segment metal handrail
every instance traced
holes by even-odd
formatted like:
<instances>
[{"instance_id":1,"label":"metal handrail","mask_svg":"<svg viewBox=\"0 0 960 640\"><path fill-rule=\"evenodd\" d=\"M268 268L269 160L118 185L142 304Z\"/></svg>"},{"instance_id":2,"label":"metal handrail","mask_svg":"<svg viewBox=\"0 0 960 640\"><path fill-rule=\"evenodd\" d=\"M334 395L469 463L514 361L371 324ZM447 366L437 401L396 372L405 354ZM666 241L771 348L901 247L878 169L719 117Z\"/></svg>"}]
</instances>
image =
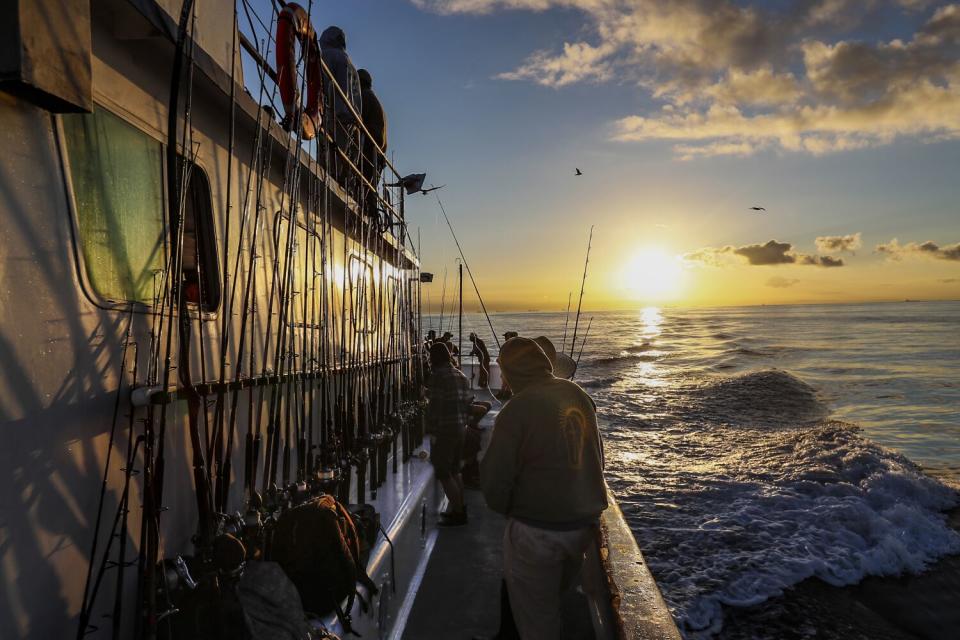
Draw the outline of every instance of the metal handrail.
<instances>
[{"instance_id":1,"label":"metal handrail","mask_svg":"<svg viewBox=\"0 0 960 640\"><path fill-rule=\"evenodd\" d=\"M339 84L329 68L321 57L320 61L322 70L349 110L363 134L369 138L373 138L363 121L361 116L354 107L351 100ZM338 154L348 163L350 167L369 189L375 193L377 197L389 211L391 218L403 225L403 220L391 203L387 202L378 194L375 186L371 184L343 151L337 147ZM240 32L240 42L242 47L253 57L255 62L263 68L268 76L276 83L278 79L278 75L252 42ZM402 177L399 171L387 157L383 150L375 145L378 156L383 158L385 166L389 168L398 180ZM321 127L329 141L335 141L326 127ZM276 47L276 41L272 33L268 33L267 36ZM263 27L262 21L253 8L246 6L256 16ZM282 0L277 0L281 6L286 6L286 2ZM237 0L245 4L247 0ZM318 42L317 49L322 52ZM234 27L239 30L239 24ZM361 147L361 158L363 153Z\"/></svg>"}]
</instances>

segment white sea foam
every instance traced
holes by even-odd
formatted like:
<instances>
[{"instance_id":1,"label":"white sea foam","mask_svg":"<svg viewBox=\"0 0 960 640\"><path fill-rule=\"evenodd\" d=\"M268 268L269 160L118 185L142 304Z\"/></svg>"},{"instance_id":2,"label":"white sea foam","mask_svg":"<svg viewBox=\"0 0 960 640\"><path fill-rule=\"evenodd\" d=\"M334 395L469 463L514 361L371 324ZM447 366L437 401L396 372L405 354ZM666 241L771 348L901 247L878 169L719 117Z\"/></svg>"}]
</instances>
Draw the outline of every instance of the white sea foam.
<instances>
[{"instance_id":1,"label":"white sea foam","mask_svg":"<svg viewBox=\"0 0 960 640\"><path fill-rule=\"evenodd\" d=\"M652 441L649 430L631 443L619 443L612 461L622 485L617 488L651 566L687 637L696 638L713 636L722 626L722 605L747 606L758 604L813 576L837 586L855 584L866 576L918 573L944 554L960 552L960 535L947 525L943 511L959 504L956 492L928 476L906 458L870 442L852 425L834 422L811 425L802 419L790 426L790 413L807 417L820 413L813 393L802 381L785 373L765 371L726 380L692 391L689 410L696 423L664 430ZM629 462L648 450L660 459L640 476L630 473ZM743 424L732 425L728 411L739 405ZM680 505L668 512L656 505L665 503ZM718 423L709 419L719 406ZM616 430L623 438L627 429Z\"/></svg>"}]
</instances>

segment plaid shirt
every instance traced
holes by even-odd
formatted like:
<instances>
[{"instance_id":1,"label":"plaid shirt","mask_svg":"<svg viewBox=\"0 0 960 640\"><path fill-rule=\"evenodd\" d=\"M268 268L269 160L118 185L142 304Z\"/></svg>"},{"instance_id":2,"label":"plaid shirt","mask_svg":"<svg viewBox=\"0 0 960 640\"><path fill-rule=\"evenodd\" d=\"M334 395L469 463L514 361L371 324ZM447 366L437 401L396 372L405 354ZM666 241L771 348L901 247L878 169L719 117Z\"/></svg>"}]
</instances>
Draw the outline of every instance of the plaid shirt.
<instances>
[{"instance_id":1,"label":"plaid shirt","mask_svg":"<svg viewBox=\"0 0 960 640\"><path fill-rule=\"evenodd\" d=\"M427 411L428 433L435 435L442 435L454 433L465 427L469 420L473 396L470 392L469 383L461 371L451 366L442 366L434 368L429 380L428 395L429 402Z\"/></svg>"}]
</instances>

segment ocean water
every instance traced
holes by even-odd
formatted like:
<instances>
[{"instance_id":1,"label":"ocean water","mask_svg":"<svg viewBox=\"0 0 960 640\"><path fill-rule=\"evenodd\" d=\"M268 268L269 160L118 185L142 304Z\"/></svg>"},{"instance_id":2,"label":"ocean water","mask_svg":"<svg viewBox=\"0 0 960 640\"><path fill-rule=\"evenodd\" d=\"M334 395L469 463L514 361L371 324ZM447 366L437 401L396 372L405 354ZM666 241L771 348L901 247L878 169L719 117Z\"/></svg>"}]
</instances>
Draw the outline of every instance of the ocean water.
<instances>
[{"instance_id":1,"label":"ocean water","mask_svg":"<svg viewBox=\"0 0 960 640\"><path fill-rule=\"evenodd\" d=\"M960 502L960 302L782 306L706 309L650 308L635 312L585 314L578 330L577 354L590 317L594 317L576 378L597 400L606 446L608 480L686 638L722 637L725 610L764 603L813 576L835 586L853 585L868 577L922 573L943 556L960 553L960 533L948 526L945 513ZM546 335L559 344L564 334L565 314L493 314L496 331L516 330L527 336ZM471 314L464 318L464 333L473 329L495 348L484 318Z\"/></svg>"}]
</instances>

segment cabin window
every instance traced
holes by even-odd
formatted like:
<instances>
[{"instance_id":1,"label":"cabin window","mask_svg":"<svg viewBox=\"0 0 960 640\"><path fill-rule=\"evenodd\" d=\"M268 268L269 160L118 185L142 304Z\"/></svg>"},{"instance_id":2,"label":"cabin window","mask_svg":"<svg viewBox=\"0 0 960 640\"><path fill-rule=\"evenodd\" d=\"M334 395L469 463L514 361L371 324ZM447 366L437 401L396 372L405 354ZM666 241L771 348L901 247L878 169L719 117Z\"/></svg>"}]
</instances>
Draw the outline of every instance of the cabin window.
<instances>
[{"instance_id":1,"label":"cabin window","mask_svg":"<svg viewBox=\"0 0 960 640\"><path fill-rule=\"evenodd\" d=\"M186 168L187 187L185 191L183 231L182 279L186 299L189 303L200 306L203 311L215 311L219 305L221 293L214 228L210 184L205 172L196 163L191 163Z\"/></svg>"},{"instance_id":2,"label":"cabin window","mask_svg":"<svg viewBox=\"0 0 960 640\"><path fill-rule=\"evenodd\" d=\"M282 282L286 282L285 295L290 297L287 315L287 320L290 325L314 328L318 328L321 322L322 264L322 244L319 236L298 223L295 228L292 246L288 247L289 237L289 218L278 213L274 243L278 264L278 276ZM288 250L293 259L291 271L286 268Z\"/></svg>"},{"instance_id":3,"label":"cabin window","mask_svg":"<svg viewBox=\"0 0 960 640\"><path fill-rule=\"evenodd\" d=\"M375 319L379 317L379 311L376 307L377 303L375 292L375 279L372 265L355 255L350 257L349 278L349 283L351 290L351 296L350 313L355 331L367 333L373 331Z\"/></svg>"},{"instance_id":4,"label":"cabin window","mask_svg":"<svg viewBox=\"0 0 960 640\"><path fill-rule=\"evenodd\" d=\"M161 144L107 111L97 108L92 114L64 115L62 119L76 209L80 249L88 282L100 299L118 302L153 303L158 295L165 263L162 170L163 153Z\"/></svg>"}]
</instances>

